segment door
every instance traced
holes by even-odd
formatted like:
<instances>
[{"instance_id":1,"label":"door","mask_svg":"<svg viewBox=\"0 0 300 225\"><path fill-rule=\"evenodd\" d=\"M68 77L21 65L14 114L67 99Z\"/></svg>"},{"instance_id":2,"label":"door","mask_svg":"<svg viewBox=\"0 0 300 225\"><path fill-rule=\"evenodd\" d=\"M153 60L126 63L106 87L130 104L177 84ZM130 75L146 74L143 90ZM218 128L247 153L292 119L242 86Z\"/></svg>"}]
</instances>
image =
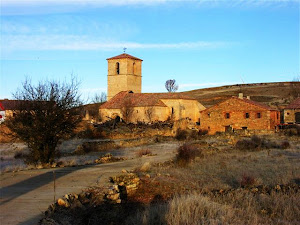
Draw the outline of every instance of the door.
<instances>
[{"instance_id":1,"label":"door","mask_svg":"<svg viewBox=\"0 0 300 225\"><path fill-rule=\"evenodd\" d=\"M300 123L300 112L296 112L295 115L295 121L296 123Z\"/></svg>"}]
</instances>

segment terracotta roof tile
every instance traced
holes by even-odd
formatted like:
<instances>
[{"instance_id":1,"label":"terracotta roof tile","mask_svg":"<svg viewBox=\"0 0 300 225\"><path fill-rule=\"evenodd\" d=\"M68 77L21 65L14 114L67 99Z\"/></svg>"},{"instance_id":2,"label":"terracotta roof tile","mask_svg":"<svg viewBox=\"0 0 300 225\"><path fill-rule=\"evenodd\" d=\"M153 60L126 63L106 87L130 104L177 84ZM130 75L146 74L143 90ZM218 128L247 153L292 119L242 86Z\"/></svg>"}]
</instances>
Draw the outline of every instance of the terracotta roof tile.
<instances>
[{"instance_id":1,"label":"terracotta roof tile","mask_svg":"<svg viewBox=\"0 0 300 225\"><path fill-rule=\"evenodd\" d=\"M15 100L1 99L0 102L1 103L3 108L5 109L3 110L18 110L20 105L23 101L19 100Z\"/></svg>"},{"instance_id":2,"label":"terracotta roof tile","mask_svg":"<svg viewBox=\"0 0 300 225\"><path fill-rule=\"evenodd\" d=\"M181 99L194 100L196 99L192 98L185 94L181 93L131 93L126 91L122 91L116 95L111 99L102 105L101 104L100 109L119 109L123 107L126 102L130 102L130 104L134 107L140 107L155 106L168 107L160 100L163 99Z\"/></svg>"},{"instance_id":3,"label":"terracotta roof tile","mask_svg":"<svg viewBox=\"0 0 300 225\"><path fill-rule=\"evenodd\" d=\"M251 100L247 99L248 98L244 98L242 99L234 96L231 98L234 98L245 102L249 104L250 104L263 108L267 110L276 110L272 108L267 105Z\"/></svg>"},{"instance_id":4,"label":"terracotta roof tile","mask_svg":"<svg viewBox=\"0 0 300 225\"><path fill-rule=\"evenodd\" d=\"M266 110L273 110L271 111L276 110L264 104L250 100L246 98L244 98L242 99L235 96L232 96L232 97L221 102L217 103L217 104L205 109L201 112L206 112L211 109L227 101L231 101L229 100L234 99L242 101L246 103L251 104L257 106Z\"/></svg>"},{"instance_id":5,"label":"terracotta roof tile","mask_svg":"<svg viewBox=\"0 0 300 225\"><path fill-rule=\"evenodd\" d=\"M1 102L0 103L0 111L4 111L5 110Z\"/></svg>"},{"instance_id":6,"label":"terracotta roof tile","mask_svg":"<svg viewBox=\"0 0 300 225\"><path fill-rule=\"evenodd\" d=\"M290 104L284 108L287 109L300 109L300 97L298 98Z\"/></svg>"},{"instance_id":7,"label":"terracotta roof tile","mask_svg":"<svg viewBox=\"0 0 300 225\"><path fill-rule=\"evenodd\" d=\"M126 58L138 60L143 61L143 60L128 54L124 53L122 54L120 54L120 55L109 58L105 59L107 60L116 59L121 59Z\"/></svg>"}]
</instances>

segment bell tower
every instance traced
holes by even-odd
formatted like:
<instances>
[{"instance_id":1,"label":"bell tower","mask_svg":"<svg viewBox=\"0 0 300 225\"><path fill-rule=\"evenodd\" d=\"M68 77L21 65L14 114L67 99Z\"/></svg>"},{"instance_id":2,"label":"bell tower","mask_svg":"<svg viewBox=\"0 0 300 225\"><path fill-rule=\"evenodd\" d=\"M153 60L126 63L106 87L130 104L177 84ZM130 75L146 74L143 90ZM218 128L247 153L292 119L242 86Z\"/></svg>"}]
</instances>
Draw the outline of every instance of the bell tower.
<instances>
[{"instance_id":1,"label":"bell tower","mask_svg":"<svg viewBox=\"0 0 300 225\"><path fill-rule=\"evenodd\" d=\"M140 59L125 53L124 53L117 56L113 57L107 59L108 65L107 88L107 100L109 100L117 94L122 91L131 91L135 93L141 93L142 75L141 76L142 70L142 60Z\"/></svg>"}]
</instances>

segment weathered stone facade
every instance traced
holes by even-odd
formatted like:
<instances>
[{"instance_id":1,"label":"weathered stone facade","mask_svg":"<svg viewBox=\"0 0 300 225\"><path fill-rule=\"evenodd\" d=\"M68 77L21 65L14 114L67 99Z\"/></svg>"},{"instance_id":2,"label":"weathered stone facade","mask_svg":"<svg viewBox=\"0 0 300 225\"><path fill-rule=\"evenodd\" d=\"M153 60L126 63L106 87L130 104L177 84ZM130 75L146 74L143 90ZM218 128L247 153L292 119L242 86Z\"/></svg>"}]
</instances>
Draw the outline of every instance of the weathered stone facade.
<instances>
[{"instance_id":1,"label":"weathered stone facade","mask_svg":"<svg viewBox=\"0 0 300 225\"><path fill-rule=\"evenodd\" d=\"M196 100L180 93L139 93L121 92L99 108L99 114L103 121L108 120L117 116L131 122L135 123L139 121L142 122L165 121L169 119L175 120L179 120L185 118L189 118L194 122L198 122L200 118L200 111L206 108ZM125 116L126 111L128 106L130 109L129 116Z\"/></svg>"},{"instance_id":2,"label":"weathered stone facade","mask_svg":"<svg viewBox=\"0 0 300 225\"><path fill-rule=\"evenodd\" d=\"M108 70L107 83L108 87L107 94L107 100L109 100L117 94L122 91L131 91L135 93L141 93L142 83L142 60L132 56L124 53L120 55L107 59L108 63Z\"/></svg>"},{"instance_id":3,"label":"weathered stone facade","mask_svg":"<svg viewBox=\"0 0 300 225\"><path fill-rule=\"evenodd\" d=\"M284 109L284 123L292 124L296 123L300 123L300 98L298 98L294 101Z\"/></svg>"},{"instance_id":4,"label":"weathered stone facade","mask_svg":"<svg viewBox=\"0 0 300 225\"><path fill-rule=\"evenodd\" d=\"M213 106L202 111L201 110L200 123L200 128L204 130L208 130L209 134L213 134L217 132L224 132L226 131L243 129L246 130L275 131L276 127L280 122L280 112L269 107L245 98L233 97Z\"/></svg>"}]
</instances>

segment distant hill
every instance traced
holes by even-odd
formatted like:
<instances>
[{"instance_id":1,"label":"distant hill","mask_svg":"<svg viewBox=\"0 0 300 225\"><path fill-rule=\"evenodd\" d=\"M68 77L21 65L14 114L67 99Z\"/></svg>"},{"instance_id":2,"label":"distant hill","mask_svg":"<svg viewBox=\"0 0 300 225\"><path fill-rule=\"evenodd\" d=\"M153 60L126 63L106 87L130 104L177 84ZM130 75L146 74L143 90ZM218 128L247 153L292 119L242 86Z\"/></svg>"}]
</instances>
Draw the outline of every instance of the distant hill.
<instances>
[{"instance_id":1,"label":"distant hill","mask_svg":"<svg viewBox=\"0 0 300 225\"><path fill-rule=\"evenodd\" d=\"M274 108L281 109L290 103L296 96L300 96L300 82L277 82L273 83L262 83L242 84L232 85L217 87L200 89L184 92L195 98L202 104L206 107L209 107L218 103L232 96L238 96L239 93L243 93L244 97L249 96L252 100L266 104Z\"/></svg>"}]
</instances>

